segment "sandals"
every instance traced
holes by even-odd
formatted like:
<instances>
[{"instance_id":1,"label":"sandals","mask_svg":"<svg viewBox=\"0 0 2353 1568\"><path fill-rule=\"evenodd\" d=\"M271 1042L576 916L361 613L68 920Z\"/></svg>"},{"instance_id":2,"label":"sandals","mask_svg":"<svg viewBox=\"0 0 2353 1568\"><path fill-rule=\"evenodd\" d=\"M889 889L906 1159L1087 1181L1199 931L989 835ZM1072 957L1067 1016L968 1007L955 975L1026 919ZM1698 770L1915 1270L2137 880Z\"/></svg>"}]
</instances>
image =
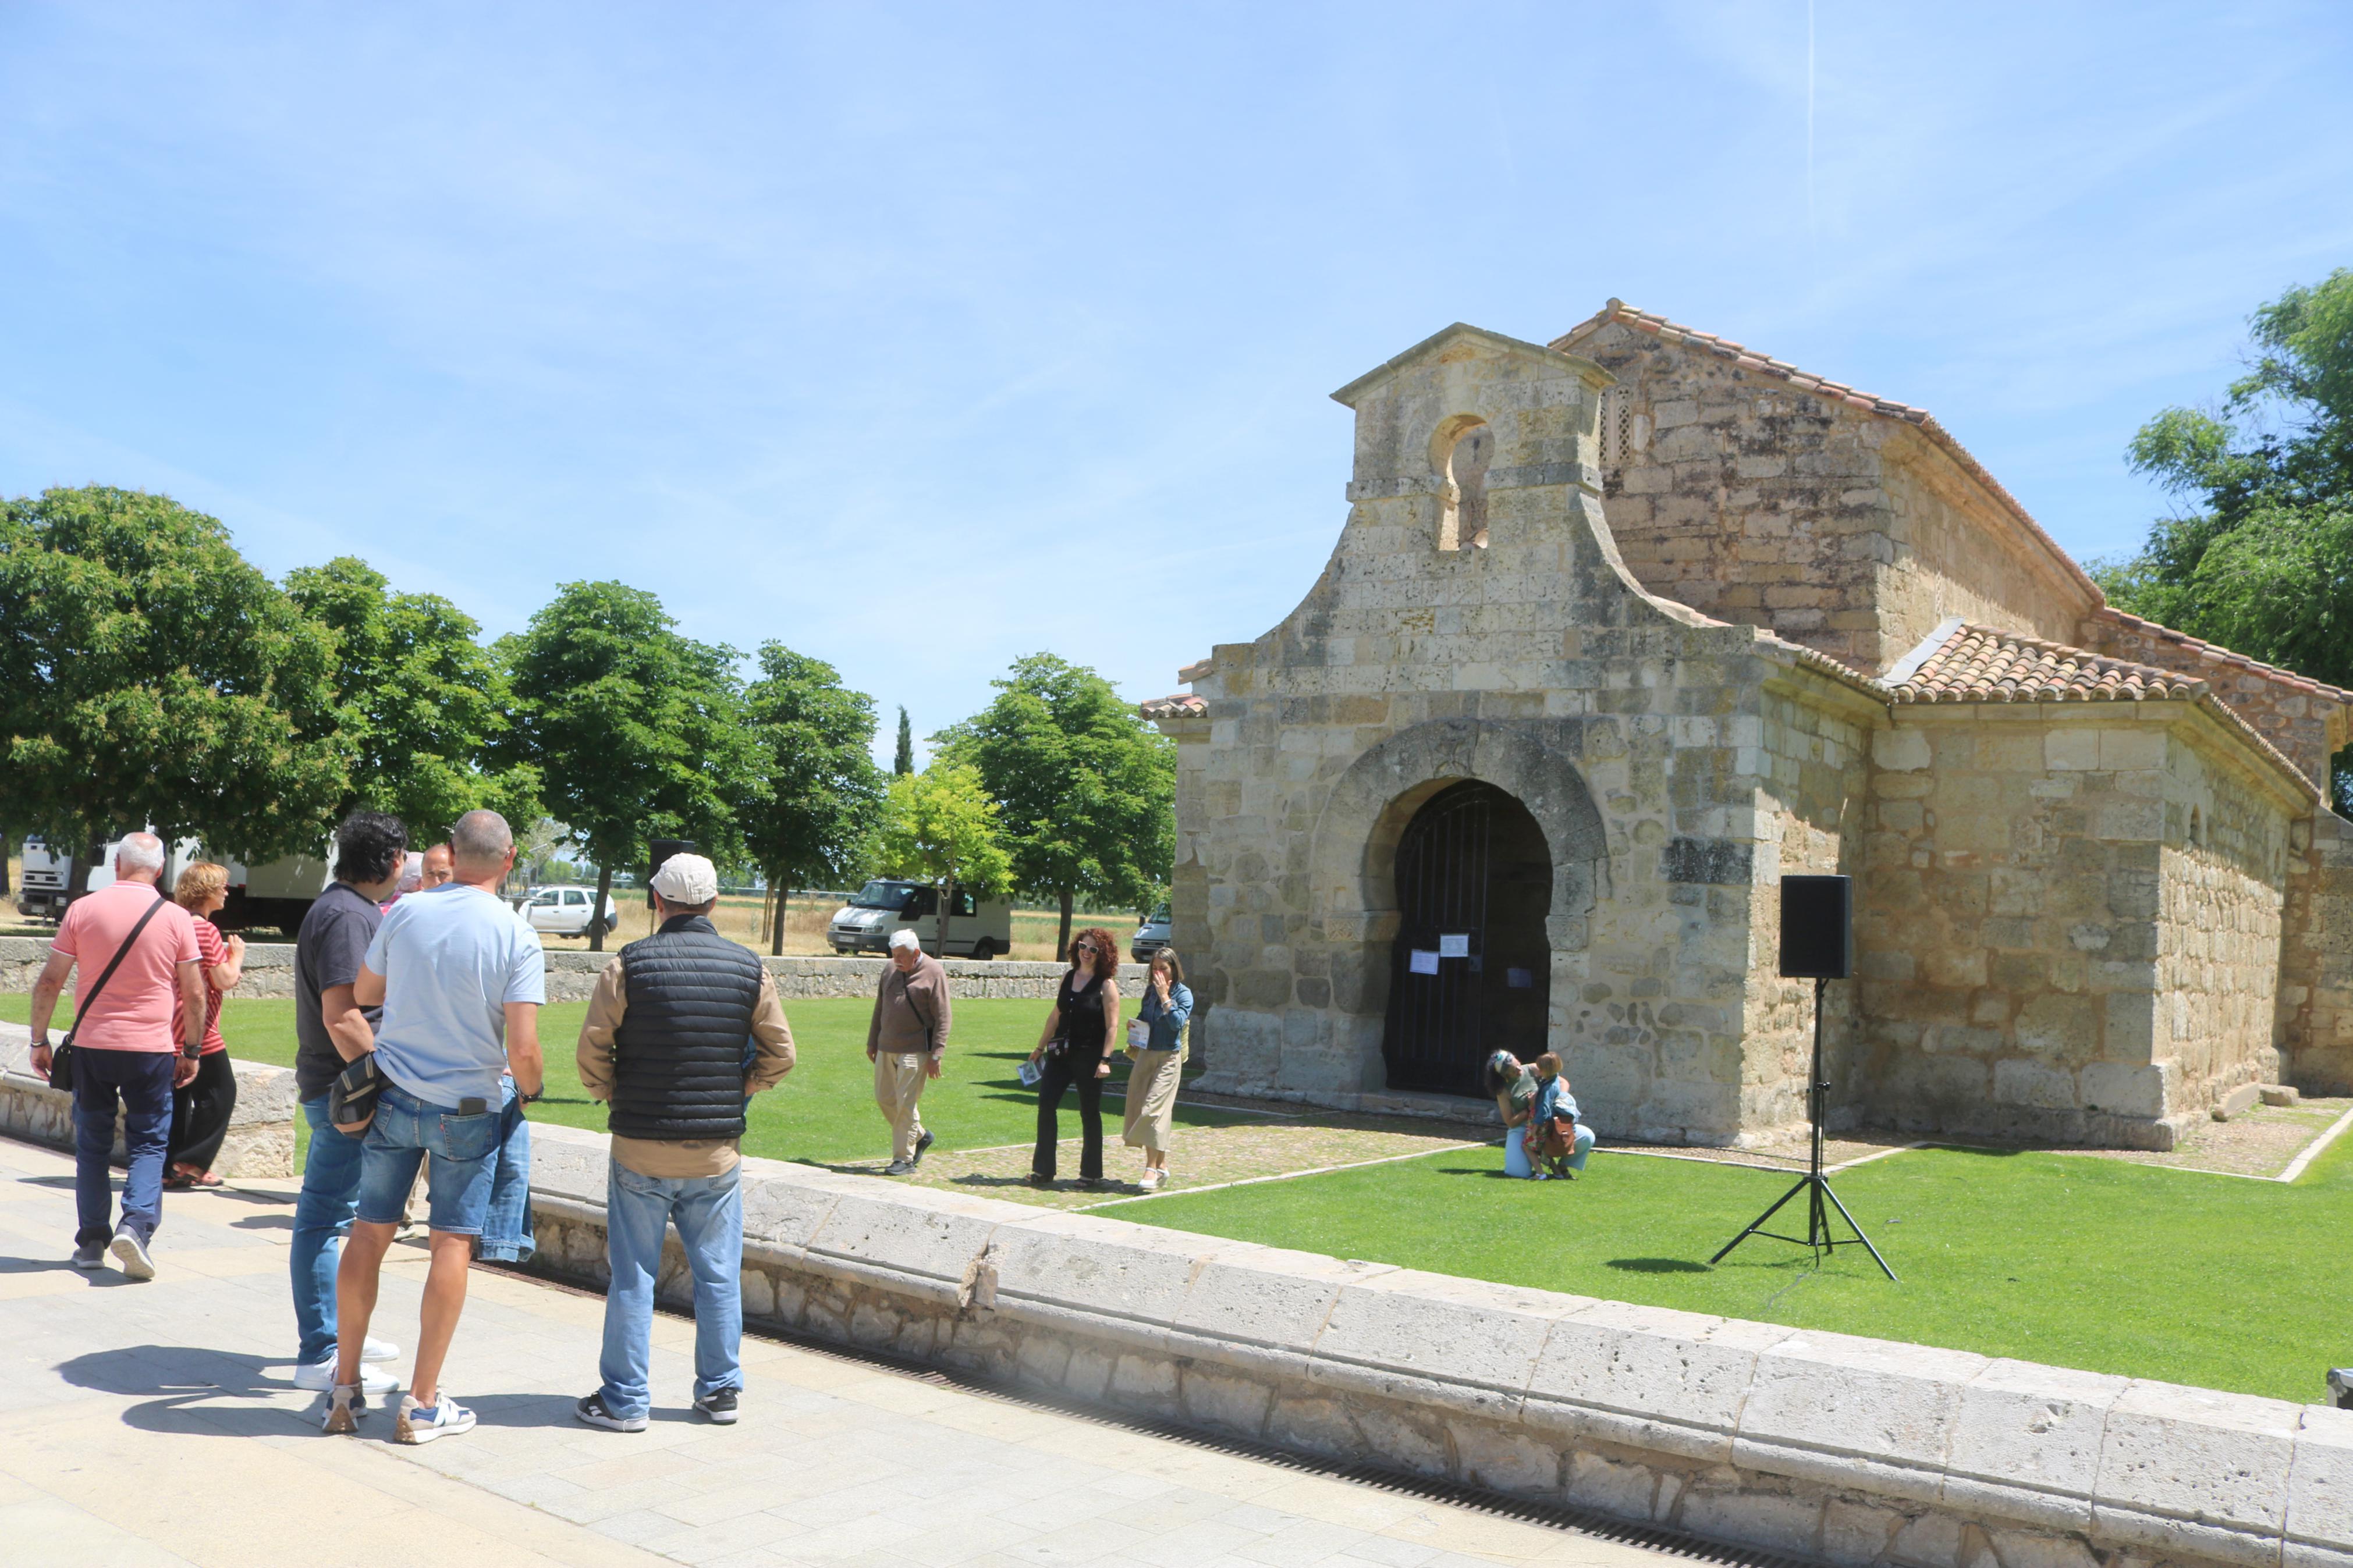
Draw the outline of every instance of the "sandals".
<instances>
[{"instance_id":1,"label":"sandals","mask_svg":"<svg viewBox=\"0 0 2353 1568\"><path fill-rule=\"evenodd\" d=\"M201 1189L216 1189L224 1184L221 1179L208 1170L191 1172L185 1166L176 1166L167 1173L162 1185L167 1191L186 1191Z\"/></svg>"}]
</instances>

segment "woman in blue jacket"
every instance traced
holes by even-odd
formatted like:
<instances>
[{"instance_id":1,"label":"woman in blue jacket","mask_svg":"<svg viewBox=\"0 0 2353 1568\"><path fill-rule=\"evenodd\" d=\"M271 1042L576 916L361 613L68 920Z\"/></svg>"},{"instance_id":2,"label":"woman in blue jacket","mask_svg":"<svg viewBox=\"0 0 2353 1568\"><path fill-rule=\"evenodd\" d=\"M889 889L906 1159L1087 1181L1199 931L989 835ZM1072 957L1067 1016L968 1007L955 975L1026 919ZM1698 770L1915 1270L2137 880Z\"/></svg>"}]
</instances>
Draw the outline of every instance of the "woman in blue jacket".
<instances>
[{"instance_id":1,"label":"woman in blue jacket","mask_svg":"<svg viewBox=\"0 0 2353 1568\"><path fill-rule=\"evenodd\" d=\"M1125 1098L1124 1142L1145 1151L1145 1167L1139 1184L1145 1192L1159 1190L1168 1179L1166 1158L1177 1089L1186 1052L1185 1036L1193 1006L1193 995L1182 981L1181 962L1173 948L1163 948L1154 956L1139 1014L1131 1026L1129 1051L1132 1063Z\"/></svg>"}]
</instances>

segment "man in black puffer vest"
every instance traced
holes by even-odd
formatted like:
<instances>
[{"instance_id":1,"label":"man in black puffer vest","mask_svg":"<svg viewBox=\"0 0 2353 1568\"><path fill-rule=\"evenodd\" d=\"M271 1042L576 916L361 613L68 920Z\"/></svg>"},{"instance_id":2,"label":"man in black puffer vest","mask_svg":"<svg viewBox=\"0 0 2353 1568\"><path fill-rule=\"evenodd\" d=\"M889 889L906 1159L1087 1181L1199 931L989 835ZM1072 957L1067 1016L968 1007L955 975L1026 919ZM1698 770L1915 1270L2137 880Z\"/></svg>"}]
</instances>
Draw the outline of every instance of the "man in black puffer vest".
<instances>
[{"instance_id":1,"label":"man in black puffer vest","mask_svg":"<svg viewBox=\"0 0 2353 1568\"><path fill-rule=\"evenodd\" d=\"M692 1277L696 1339L694 1408L714 1423L735 1422L740 1391L742 1213L739 1151L749 1097L779 1082L794 1065L794 1045L770 975L751 950L718 935L709 917L719 895L715 872L707 858L688 854L670 857L651 879L658 931L621 949L599 977L576 1049L580 1079L594 1098L609 1102L611 1133L607 1226L610 1270L599 1388L575 1406L578 1420L613 1431L643 1431L648 1424L650 1318L666 1225L676 1224Z\"/></svg>"}]
</instances>

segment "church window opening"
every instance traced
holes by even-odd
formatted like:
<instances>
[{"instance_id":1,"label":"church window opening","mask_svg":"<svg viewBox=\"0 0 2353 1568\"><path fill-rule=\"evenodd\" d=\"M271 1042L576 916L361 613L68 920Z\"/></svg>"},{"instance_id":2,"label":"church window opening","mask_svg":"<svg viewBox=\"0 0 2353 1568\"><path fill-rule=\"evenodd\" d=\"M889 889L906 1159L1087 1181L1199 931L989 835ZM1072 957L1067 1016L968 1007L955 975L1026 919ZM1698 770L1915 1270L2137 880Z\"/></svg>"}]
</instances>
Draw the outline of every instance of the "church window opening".
<instances>
[{"instance_id":1,"label":"church window opening","mask_svg":"<svg viewBox=\"0 0 2353 1568\"><path fill-rule=\"evenodd\" d=\"M1606 479L1614 479L1631 458L1636 432L1631 389L1622 386L1606 388L1601 396L1599 434L1599 461Z\"/></svg>"},{"instance_id":2,"label":"church window opening","mask_svg":"<svg viewBox=\"0 0 2353 1568\"><path fill-rule=\"evenodd\" d=\"M1440 528L1439 549L1451 552L1470 548L1486 549L1489 542L1486 477L1493 453L1493 433L1485 424L1474 421L1461 427L1448 445L1445 464L1446 483Z\"/></svg>"}]
</instances>

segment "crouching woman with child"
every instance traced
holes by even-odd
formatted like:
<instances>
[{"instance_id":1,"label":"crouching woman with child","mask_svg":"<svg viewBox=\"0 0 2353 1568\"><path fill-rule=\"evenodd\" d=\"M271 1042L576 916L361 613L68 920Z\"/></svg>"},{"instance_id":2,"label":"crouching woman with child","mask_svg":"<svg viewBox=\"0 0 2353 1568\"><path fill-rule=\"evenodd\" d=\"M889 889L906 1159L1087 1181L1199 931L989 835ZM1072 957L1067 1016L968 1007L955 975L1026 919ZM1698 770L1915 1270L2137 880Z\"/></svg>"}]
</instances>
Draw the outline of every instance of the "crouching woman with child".
<instances>
[{"instance_id":1,"label":"crouching woman with child","mask_svg":"<svg viewBox=\"0 0 2353 1568\"><path fill-rule=\"evenodd\" d=\"M1485 1068L1486 1086L1494 1098L1505 1129L1505 1174L1536 1180L1577 1179L1595 1143L1595 1134L1582 1120L1557 1056L1547 1051L1530 1068L1507 1049L1492 1053Z\"/></svg>"}]
</instances>

